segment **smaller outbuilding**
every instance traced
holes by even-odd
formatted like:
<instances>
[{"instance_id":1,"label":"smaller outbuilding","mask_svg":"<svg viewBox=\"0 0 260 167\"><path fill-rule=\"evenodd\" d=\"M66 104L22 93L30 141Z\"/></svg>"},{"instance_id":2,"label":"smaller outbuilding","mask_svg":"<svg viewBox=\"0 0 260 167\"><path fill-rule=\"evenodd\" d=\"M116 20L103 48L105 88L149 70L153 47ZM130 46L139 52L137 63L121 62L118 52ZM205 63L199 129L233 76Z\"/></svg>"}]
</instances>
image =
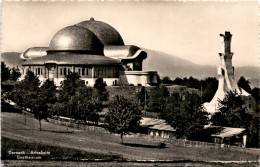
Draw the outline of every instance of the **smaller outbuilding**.
<instances>
[{"instance_id":1,"label":"smaller outbuilding","mask_svg":"<svg viewBox=\"0 0 260 167\"><path fill-rule=\"evenodd\" d=\"M205 129L215 133L213 133L211 134L212 140L214 143L223 144L227 144L228 146L233 145L242 147L246 147L246 142L247 136L245 132L247 130L244 128L224 127L218 126L214 126L209 125L205 126Z\"/></svg>"},{"instance_id":2,"label":"smaller outbuilding","mask_svg":"<svg viewBox=\"0 0 260 167\"><path fill-rule=\"evenodd\" d=\"M175 132L176 130L174 128L167 124L165 120L161 119L149 118L143 117L141 120L140 125L142 129L142 133L145 133L149 135L150 136L160 137L165 138L171 138L175 137Z\"/></svg>"}]
</instances>

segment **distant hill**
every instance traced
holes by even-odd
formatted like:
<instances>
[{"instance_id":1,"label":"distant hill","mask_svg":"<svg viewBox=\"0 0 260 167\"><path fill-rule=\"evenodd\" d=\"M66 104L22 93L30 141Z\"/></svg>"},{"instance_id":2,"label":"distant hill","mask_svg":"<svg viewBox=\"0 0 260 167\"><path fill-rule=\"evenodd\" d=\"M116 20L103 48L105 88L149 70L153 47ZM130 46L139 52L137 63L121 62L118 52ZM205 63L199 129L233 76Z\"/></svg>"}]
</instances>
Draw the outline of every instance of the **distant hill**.
<instances>
[{"instance_id":1,"label":"distant hill","mask_svg":"<svg viewBox=\"0 0 260 167\"><path fill-rule=\"evenodd\" d=\"M23 60L19 59L20 53L18 52L3 52L5 53L1 53L1 61L4 61L6 63L8 67L12 68L13 67L17 67L15 66L21 67Z\"/></svg>"},{"instance_id":2,"label":"distant hill","mask_svg":"<svg viewBox=\"0 0 260 167\"><path fill-rule=\"evenodd\" d=\"M191 76L195 78L202 79L208 77L217 77L217 66L201 65L196 64L182 58L161 52L147 49L143 49L147 52L148 56L146 60L145 60L143 64L143 68L146 72L146 70L158 71L159 74L161 78L165 76L168 76L172 78L181 77L179 78L189 77ZM251 66L247 66L243 67L235 67L235 75L236 79L238 79L242 76L246 77L245 78L250 80L252 86L259 86L258 77L259 79L259 70L257 67Z\"/></svg>"},{"instance_id":3,"label":"distant hill","mask_svg":"<svg viewBox=\"0 0 260 167\"><path fill-rule=\"evenodd\" d=\"M208 77L217 77L217 66L199 65L191 62L176 56L157 51L146 49L144 49L148 55L147 59L143 63L143 68L146 72L147 70L154 71L158 71L160 77L168 76L172 78L180 77L181 78L188 77L192 76L192 77L200 79ZM259 68L252 66L247 66L243 67L235 67L235 75L237 80L240 76L244 76L245 78L250 80L252 86L260 87L258 77L259 79ZM23 60L19 60L20 53L16 52L6 52L1 54L1 59L6 62L6 64L10 67L16 66L21 67Z\"/></svg>"}]
</instances>

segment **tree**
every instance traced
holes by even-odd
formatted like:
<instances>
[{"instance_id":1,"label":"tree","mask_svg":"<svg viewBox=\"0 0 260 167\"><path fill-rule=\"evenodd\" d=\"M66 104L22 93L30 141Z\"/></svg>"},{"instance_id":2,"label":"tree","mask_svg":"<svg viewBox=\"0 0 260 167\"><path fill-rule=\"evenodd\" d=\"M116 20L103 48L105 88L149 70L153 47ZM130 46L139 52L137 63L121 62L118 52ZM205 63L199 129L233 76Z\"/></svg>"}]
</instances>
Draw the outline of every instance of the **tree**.
<instances>
[{"instance_id":1,"label":"tree","mask_svg":"<svg viewBox=\"0 0 260 167\"><path fill-rule=\"evenodd\" d=\"M182 92L184 93L173 93L166 105L166 108L162 115L162 118L166 120L166 122L176 129L176 137L179 138L190 138L194 137L198 134L203 130L204 126L208 124L208 114L205 110L201 102L201 101L200 97L196 94L187 92Z\"/></svg>"},{"instance_id":2,"label":"tree","mask_svg":"<svg viewBox=\"0 0 260 167\"><path fill-rule=\"evenodd\" d=\"M74 72L71 72L66 75L65 79L61 85L61 90L59 94L59 101L62 103L67 103L69 98L75 95L77 87L78 88L84 86L84 82L80 79L80 75L78 73Z\"/></svg>"},{"instance_id":3,"label":"tree","mask_svg":"<svg viewBox=\"0 0 260 167\"><path fill-rule=\"evenodd\" d=\"M138 130L140 122L141 116L141 111L138 106L134 101L128 100L122 96L115 96L114 100L110 103L109 107L109 111L106 115L105 117L106 127L111 133L115 133L120 134L122 145L123 143L123 136L128 133L134 131Z\"/></svg>"},{"instance_id":4,"label":"tree","mask_svg":"<svg viewBox=\"0 0 260 167\"><path fill-rule=\"evenodd\" d=\"M149 94L149 104L148 102L149 109L160 113L165 109L165 106L167 102L167 100L170 95L168 88L164 86L157 86L152 88Z\"/></svg>"},{"instance_id":5,"label":"tree","mask_svg":"<svg viewBox=\"0 0 260 167\"><path fill-rule=\"evenodd\" d=\"M107 84L103 81L103 78L99 78L95 81L94 88L96 89L97 93L98 100L103 101L107 101L109 97L109 94L107 90L106 89Z\"/></svg>"},{"instance_id":6,"label":"tree","mask_svg":"<svg viewBox=\"0 0 260 167\"><path fill-rule=\"evenodd\" d=\"M256 87L252 89L251 93L255 100L258 105L260 102L260 89Z\"/></svg>"},{"instance_id":7,"label":"tree","mask_svg":"<svg viewBox=\"0 0 260 167\"><path fill-rule=\"evenodd\" d=\"M172 84L174 82L169 78L171 77L166 76L164 77L163 78L161 81L162 84Z\"/></svg>"},{"instance_id":8,"label":"tree","mask_svg":"<svg viewBox=\"0 0 260 167\"><path fill-rule=\"evenodd\" d=\"M178 77L173 80L173 84L180 85L182 85L183 81L181 78Z\"/></svg>"},{"instance_id":9,"label":"tree","mask_svg":"<svg viewBox=\"0 0 260 167\"><path fill-rule=\"evenodd\" d=\"M88 87L84 86L85 87L79 87L75 95L71 97L68 103L68 107L67 108L71 111L73 111L70 115L76 119L76 120L80 120L84 121L85 125L87 120L90 121L94 122L97 124L98 123L98 119L99 117L98 112L100 112L102 108L101 102L96 98L94 92L93 88Z\"/></svg>"},{"instance_id":10,"label":"tree","mask_svg":"<svg viewBox=\"0 0 260 167\"><path fill-rule=\"evenodd\" d=\"M6 66L5 62L1 61L1 82L2 84L5 80L6 81L10 79L10 69Z\"/></svg>"},{"instance_id":11,"label":"tree","mask_svg":"<svg viewBox=\"0 0 260 167\"><path fill-rule=\"evenodd\" d=\"M260 135L259 137L260 132L259 128L260 122L260 117L256 115L254 115L250 123L248 138L247 143L247 147L257 147L259 148L260 144L259 146L260 142Z\"/></svg>"},{"instance_id":12,"label":"tree","mask_svg":"<svg viewBox=\"0 0 260 167\"><path fill-rule=\"evenodd\" d=\"M201 88L201 84L199 80L195 78L194 78L191 76L190 76L186 84L187 87L191 88L200 89Z\"/></svg>"},{"instance_id":13,"label":"tree","mask_svg":"<svg viewBox=\"0 0 260 167\"><path fill-rule=\"evenodd\" d=\"M218 109L220 112L215 113L212 117L211 120L212 124L218 126L223 126L241 128L245 128L248 130L250 126L250 122L252 119L252 115L247 112L247 108L246 107L245 102L242 98L241 95L238 94L236 90L232 91L231 90L226 93L226 94L223 100L218 99L219 104Z\"/></svg>"},{"instance_id":14,"label":"tree","mask_svg":"<svg viewBox=\"0 0 260 167\"><path fill-rule=\"evenodd\" d=\"M149 100L149 96L148 96L146 88L143 86L142 85L140 92L137 94L138 98L137 96L140 106L143 107L141 108L146 110L147 101Z\"/></svg>"},{"instance_id":15,"label":"tree","mask_svg":"<svg viewBox=\"0 0 260 167\"><path fill-rule=\"evenodd\" d=\"M245 90L246 92L251 93L251 89L250 84L251 84L249 80L246 80L244 76L241 76L237 83L239 87Z\"/></svg>"},{"instance_id":16,"label":"tree","mask_svg":"<svg viewBox=\"0 0 260 167\"><path fill-rule=\"evenodd\" d=\"M53 104L57 101L56 92L56 84L55 86L54 81L48 79L41 85L40 89L41 87L41 92L42 90L45 97L46 95L46 103L49 104Z\"/></svg>"},{"instance_id":17,"label":"tree","mask_svg":"<svg viewBox=\"0 0 260 167\"><path fill-rule=\"evenodd\" d=\"M20 71L18 67L17 65L17 67L13 67L11 70L10 76L10 80L15 81L19 80L18 79L21 75Z\"/></svg>"},{"instance_id":18,"label":"tree","mask_svg":"<svg viewBox=\"0 0 260 167\"><path fill-rule=\"evenodd\" d=\"M50 91L54 91L50 89L40 88L40 82L38 78L33 72L29 71L28 71L25 77L25 79L19 82L15 85L14 92L14 101L17 105L23 109L29 109L29 111L33 113L35 118L39 120L40 129L41 131L41 121L42 119L46 119L46 121L49 114L48 111L48 104L50 96Z\"/></svg>"},{"instance_id":19,"label":"tree","mask_svg":"<svg viewBox=\"0 0 260 167\"><path fill-rule=\"evenodd\" d=\"M213 98L218 88L218 80L214 77L209 77L203 80L201 80L202 96L202 101L203 103L208 102L210 102Z\"/></svg>"}]
</instances>

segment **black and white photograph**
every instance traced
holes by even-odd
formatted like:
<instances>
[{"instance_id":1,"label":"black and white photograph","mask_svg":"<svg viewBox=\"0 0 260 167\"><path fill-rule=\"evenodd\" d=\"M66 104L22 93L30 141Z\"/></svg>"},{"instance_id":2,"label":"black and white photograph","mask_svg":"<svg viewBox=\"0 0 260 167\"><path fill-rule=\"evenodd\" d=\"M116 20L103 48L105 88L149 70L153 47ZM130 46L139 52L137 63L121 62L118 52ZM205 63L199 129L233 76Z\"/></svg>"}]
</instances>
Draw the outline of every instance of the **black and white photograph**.
<instances>
[{"instance_id":1,"label":"black and white photograph","mask_svg":"<svg viewBox=\"0 0 260 167\"><path fill-rule=\"evenodd\" d=\"M1 6L1 166L6 167L16 166L67 167L129 167L133 166L148 167L260 167L260 101L259 12L259 1L234 1L222 0L202 1L196 0L184 1L155 1L151 0L137 1L103 1L91 0L87 1L67 0L35 0L2 0Z\"/></svg>"}]
</instances>

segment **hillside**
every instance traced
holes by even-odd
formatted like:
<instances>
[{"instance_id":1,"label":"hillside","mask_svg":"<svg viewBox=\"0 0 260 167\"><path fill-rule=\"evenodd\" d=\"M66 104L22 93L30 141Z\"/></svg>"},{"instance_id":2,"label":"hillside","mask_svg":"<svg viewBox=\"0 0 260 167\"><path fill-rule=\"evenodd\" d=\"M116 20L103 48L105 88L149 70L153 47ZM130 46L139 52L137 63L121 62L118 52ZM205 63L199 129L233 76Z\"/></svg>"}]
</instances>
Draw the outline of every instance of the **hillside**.
<instances>
[{"instance_id":1,"label":"hillside","mask_svg":"<svg viewBox=\"0 0 260 167\"><path fill-rule=\"evenodd\" d=\"M3 52L5 53L1 53L1 61L4 61L7 65L8 66L11 68L12 67L17 67L15 66L21 67L23 60L19 59L20 53L18 52Z\"/></svg>"},{"instance_id":2,"label":"hillside","mask_svg":"<svg viewBox=\"0 0 260 167\"><path fill-rule=\"evenodd\" d=\"M143 69L146 70L158 71L158 72L161 77L168 76L172 78L181 77L179 78L189 77L191 76L200 79L207 77L217 77L217 67L215 66L203 65L199 65L191 62L182 58L161 52L147 49L143 49L147 52L148 56L146 60L144 61L143 65ZM259 70L257 67L251 66L246 66L242 67L235 67L235 76L237 80L241 77L239 76L244 76L245 78L250 80L252 86L259 86L258 80L259 76Z\"/></svg>"},{"instance_id":3,"label":"hillside","mask_svg":"<svg viewBox=\"0 0 260 167\"><path fill-rule=\"evenodd\" d=\"M120 144L120 135L112 135L103 129L96 127L87 127L84 129L79 130L72 128L50 123L51 122L42 121L42 131L39 131L39 126L38 121L34 118L27 116L25 126L24 119L24 115L18 113L2 112L1 115L1 129L2 137L15 140L31 143L40 143L45 145L56 146L96 153L110 155L108 154L124 156L123 158L135 160L151 159L160 160L184 160L207 161L229 161L233 160L239 161L241 157L248 160L253 160L255 159L254 155L242 153L236 151L232 151L219 149L200 148L179 146L169 143L165 149L158 149L157 144L159 142L148 141L146 137L139 137L139 135L129 135L124 137L125 145ZM8 149L14 149L13 147Z\"/></svg>"}]
</instances>

